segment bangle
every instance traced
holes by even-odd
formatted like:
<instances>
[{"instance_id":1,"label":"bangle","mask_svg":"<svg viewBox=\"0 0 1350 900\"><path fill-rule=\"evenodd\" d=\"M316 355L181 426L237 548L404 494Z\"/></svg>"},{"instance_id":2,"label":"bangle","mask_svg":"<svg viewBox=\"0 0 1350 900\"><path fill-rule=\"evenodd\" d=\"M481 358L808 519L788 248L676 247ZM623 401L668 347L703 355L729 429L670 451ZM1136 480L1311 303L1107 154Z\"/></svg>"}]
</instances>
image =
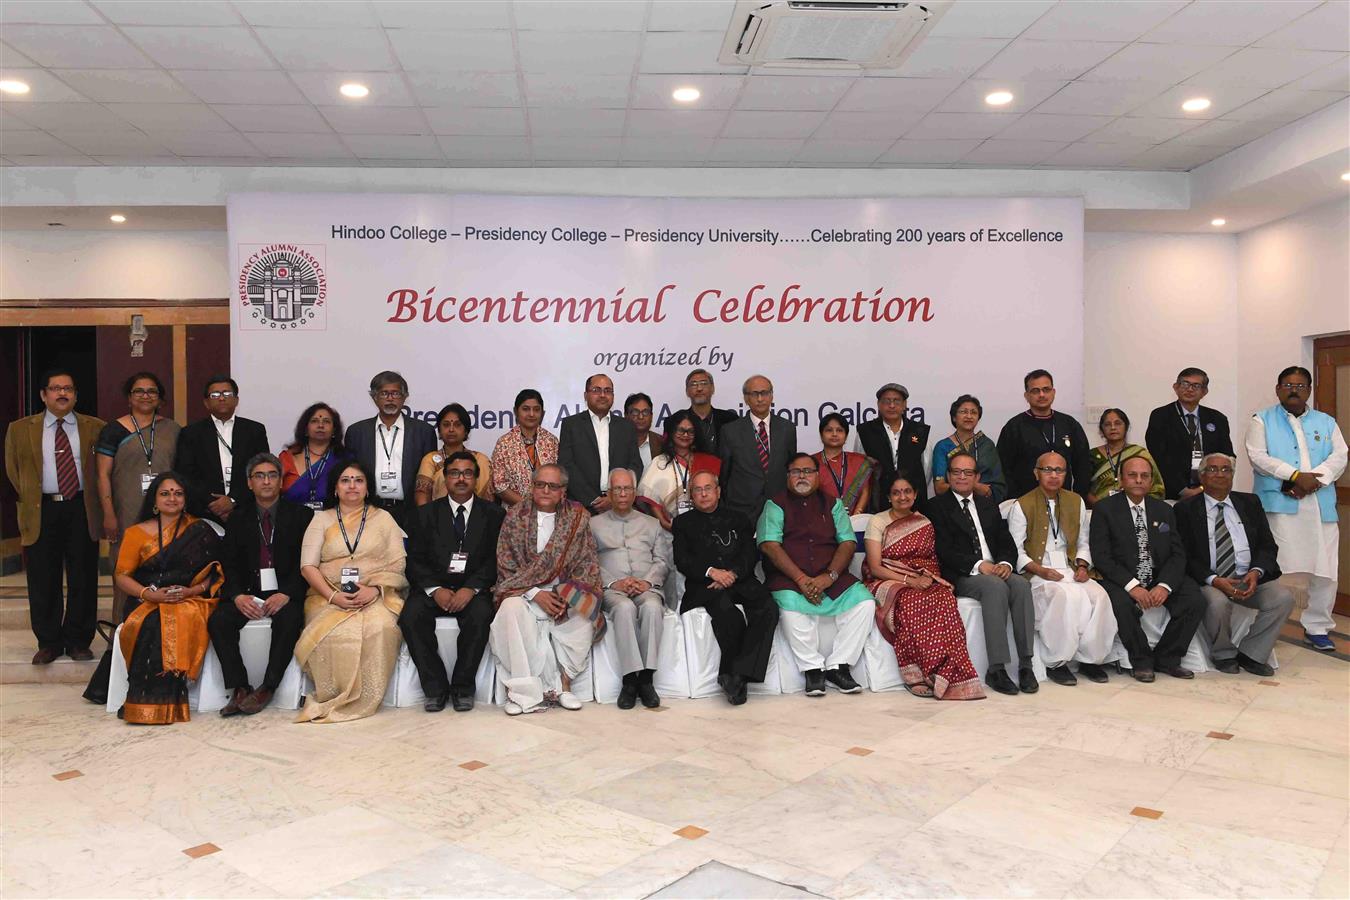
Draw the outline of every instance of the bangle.
<instances>
[{"instance_id":1,"label":"bangle","mask_svg":"<svg viewBox=\"0 0 1350 900\"><path fill-rule=\"evenodd\" d=\"M335 588L330 595L326 602L331 603L334 598L339 591Z\"/></svg>"},{"instance_id":2,"label":"bangle","mask_svg":"<svg viewBox=\"0 0 1350 900\"><path fill-rule=\"evenodd\" d=\"M144 602L146 592L152 588L149 586L147 586L142 588L142 589L138 595L138 600Z\"/></svg>"}]
</instances>

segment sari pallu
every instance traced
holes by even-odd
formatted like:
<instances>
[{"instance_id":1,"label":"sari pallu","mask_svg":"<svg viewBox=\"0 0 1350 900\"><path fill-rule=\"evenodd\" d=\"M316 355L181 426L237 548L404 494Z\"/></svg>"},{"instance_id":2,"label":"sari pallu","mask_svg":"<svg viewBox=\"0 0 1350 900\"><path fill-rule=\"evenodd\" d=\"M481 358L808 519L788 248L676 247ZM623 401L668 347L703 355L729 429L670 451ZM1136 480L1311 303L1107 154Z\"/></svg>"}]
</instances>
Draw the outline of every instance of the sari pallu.
<instances>
[{"instance_id":1,"label":"sari pallu","mask_svg":"<svg viewBox=\"0 0 1350 900\"><path fill-rule=\"evenodd\" d=\"M405 601L408 584L405 574L406 555L402 531L388 513L371 506L355 554L350 553L339 526L337 508L316 513L307 530L302 549L302 565L315 565L332 588L321 595L311 587L305 598L306 626L295 647L295 658L312 677L315 687L295 721L341 722L369 716L378 710L397 661L401 637L397 622ZM380 599L359 610L342 609L328 602L328 595L341 584L341 569L350 566L359 568L358 582L380 589ZM349 537L354 538L360 526L359 513L345 520Z\"/></svg>"},{"instance_id":2,"label":"sari pallu","mask_svg":"<svg viewBox=\"0 0 1350 900\"><path fill-rule=\"evenodd\" d=\"M637 491L638 495L637 502L642 507L651 509L654 516L656 507L662 508L673 520L679 512L679 503L681 499L689 500L688 485L693 476L702 472L708 472L720 476L721 462L717 457L706 453L694 452L687 468L682 462L662 454L655 457L652 463L644 469Z\"/></svg>"},{"instance_id":3,"label":"sari pallu","mask_svg":"<svg viewBox=\"0 0 1350 900\"><path fill-rule=\"evenodd\" d=\"M1106 451L1105 446L1094 448L1090 451L1090 460L1093 470L1091 492L1098 500L1123 489L1120 480L1121 470L1125 461L1137 457L1145 459L1150 463L1153 481L1148 495L1161 500L1165 498L1165 485L1156 463L1147 449L1139 445L1126 444L1118 455L1110 456Z\"/></svg>"},{"instance_id":4,"label":"sari pallu","mask_svg":"<svg viewBox=\"0 0 1350 900\"><path fill-rule=\"evenodd\" d=\"M822 451L813 455L820 471L819 490L828 497L839 498L849 516L863 512L860 503L863 492L873 475L874 467L871 460L866 455L844 451L841 455L838 465L828 462ZM844 482L842 494L835 478L841 476Z\"/></svg>"},{"instance_id":5,"label":"sari pallu","mask_svg":"<svg viewBox=\"0 0 1350 900\"><path fill-rule=\"evenodd\" d=\"M130 724L166 724L189 720L188 681L198 679L209 643L207 621L218 600L224 574L217 559L220 540L207 522L184 516L185 526L163 549L139 528L128 531L123 540L123 555L118 562L119 571L125 570L124 559L136 554L142 558L139 566L127 574L141 584L207 586L204 596L174 603L139 601L122 626L118 650L128 662L128 693L119 715Z\"/></svg>"},{"instance_id":6,"label":"sari pallu","mask_svg":"<svg viewBox=\"0 0 1350 900\"><path fill-rule=\"evenodd\" d=\"M342 465L348 458L345 453L335 453L331 451L323 457L313 459L308 468L302 471L297 468L293 454L288 450L284 450L280 455L282 471L282 496L289 501L303 505L314 503L322 504L327 498L332 474L340 469Z\"/></svg>"},{"instance_id":7,"label":"sari pallu","mask_svg":"<svg viewBox=\"0 0 1350 900\"><path fill-rule=\"evenodd\" d=\"M903 681L908 685L928 685L937 699L963 700L984 698L984 693L967 651L965 631L951 587L939 579L939 565L935 554L934 531L929 520L921 515L915 514L887 525L881 543L881 559L893 561L930 575L935 581L925 590L907 587L898 581L879 579L865 566L864 583L878 601L876 617L878 628L895 649ZM888 511L877 516L890 516Z\"/></svg>"}]
</instances>

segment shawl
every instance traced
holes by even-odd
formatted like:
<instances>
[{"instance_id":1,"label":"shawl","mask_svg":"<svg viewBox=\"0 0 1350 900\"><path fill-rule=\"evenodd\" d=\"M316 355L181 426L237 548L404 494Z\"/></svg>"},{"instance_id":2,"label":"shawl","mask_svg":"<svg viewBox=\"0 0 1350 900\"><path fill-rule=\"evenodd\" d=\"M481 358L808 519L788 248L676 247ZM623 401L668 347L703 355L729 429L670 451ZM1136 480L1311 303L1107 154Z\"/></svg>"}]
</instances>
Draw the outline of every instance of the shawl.
<instances>
[{"instance_id":1,"label":"shawl","mask_svg":"<svg viewBox=\"0 0 1350 900\"><path fill-rule=\"evenodd\" d=\"M590 515L580 503L565 500L557 509L554 531L542 552L536 552L537 526L536 508L528 494L523 501L509 510L502 525L497 548L498 580L494 591L497 604L508 597L519 596L529 589L562 581L575 581L597 596L603 594L596 545L589 526Z\"/></svg>"},{"instance_id":2,"label":"shawl","mask_svg":"<svg viewBox=\"0 0 1350 900\"><path fill-rule=\"evenodd\" d=\"M497 495L512 489L524 497L529 497L534 467L530 462L520 427L516 425L503 435L496 444L490 461L493 489ZM536 431L535 447L539 466L557 463L559 451L558 438L541 426Z\"/></svg>"}]
</instances>

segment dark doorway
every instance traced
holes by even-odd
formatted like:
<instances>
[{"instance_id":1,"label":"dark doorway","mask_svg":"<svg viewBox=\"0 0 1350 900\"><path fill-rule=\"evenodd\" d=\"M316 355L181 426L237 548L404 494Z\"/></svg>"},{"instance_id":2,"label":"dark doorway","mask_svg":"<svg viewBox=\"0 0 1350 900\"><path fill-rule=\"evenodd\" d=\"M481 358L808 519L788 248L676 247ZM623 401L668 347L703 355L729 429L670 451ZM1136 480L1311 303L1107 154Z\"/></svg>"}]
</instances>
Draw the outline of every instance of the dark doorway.
<instances>
[{"instance_id":1,"label":"dark doorway","mask_svg":"<svg viewBox=\"0 0 1350 900\"><path fill-rule=\"evenodd\" d=\"M96 388L98 377L97 344L96 328L92 326L64 326L20 329L27 332L27 369L25 383L25 408L20 415L35 414L43 408L39 393L43 386L40 382L42 374L49 368L59 367L68 369L73 376L77 389L76 412L88 415L98 415L98 393Z\"/></svg>"}]
</instances>

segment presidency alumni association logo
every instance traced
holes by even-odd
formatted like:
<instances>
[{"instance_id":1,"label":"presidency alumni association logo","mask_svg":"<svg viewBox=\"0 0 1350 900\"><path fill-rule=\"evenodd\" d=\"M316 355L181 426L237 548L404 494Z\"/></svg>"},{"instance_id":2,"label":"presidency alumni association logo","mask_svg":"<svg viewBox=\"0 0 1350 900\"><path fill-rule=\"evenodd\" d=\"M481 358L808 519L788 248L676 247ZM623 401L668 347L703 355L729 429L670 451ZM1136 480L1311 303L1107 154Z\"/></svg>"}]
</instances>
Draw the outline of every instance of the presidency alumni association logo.
<instances>
[{"instance_id":1,"label":"presidency alumni association logo","mask_svg":"<svg viewBox=\"0 0 1350 900\"><path fill-rule=\"evenodd\" d=\"M241 309L240 328L247 330L278 330L289 329L326 330L326 277L323 266L324 245L275 244L240 246L241 254L245 259L238 276L238 292Z\"/></svg>"}]
</instances>

